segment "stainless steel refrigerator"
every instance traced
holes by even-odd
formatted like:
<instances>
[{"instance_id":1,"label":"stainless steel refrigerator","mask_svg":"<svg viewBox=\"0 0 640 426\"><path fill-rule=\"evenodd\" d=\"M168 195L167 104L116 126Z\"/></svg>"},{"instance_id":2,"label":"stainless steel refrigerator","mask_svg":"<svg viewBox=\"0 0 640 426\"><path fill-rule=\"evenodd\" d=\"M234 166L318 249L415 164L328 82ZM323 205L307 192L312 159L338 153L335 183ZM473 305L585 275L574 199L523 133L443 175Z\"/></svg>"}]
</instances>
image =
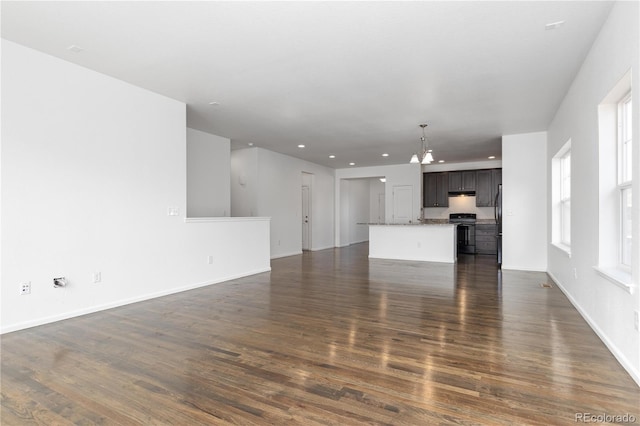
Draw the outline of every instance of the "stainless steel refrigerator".
<instances>
[{"instance_id":1,"label":"stainless steel refrigerator","mask_svg":"<svg viewBox=\"0 0 640 426\"><path fill-rule=\"evenodd\" d=\"M496 224L497 253L497 262L499 267L501 267L502 261L502 184L499 184L497 190L496 196L494 202L494 213Z\"/></svg>"}]
</instances>

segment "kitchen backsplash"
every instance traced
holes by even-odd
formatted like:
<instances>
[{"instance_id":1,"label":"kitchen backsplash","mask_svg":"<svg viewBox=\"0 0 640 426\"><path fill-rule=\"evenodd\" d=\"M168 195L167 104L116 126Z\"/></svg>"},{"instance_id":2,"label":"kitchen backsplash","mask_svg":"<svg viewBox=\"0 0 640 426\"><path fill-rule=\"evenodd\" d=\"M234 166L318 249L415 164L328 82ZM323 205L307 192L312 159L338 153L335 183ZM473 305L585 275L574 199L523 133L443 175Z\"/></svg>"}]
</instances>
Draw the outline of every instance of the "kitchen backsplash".
<instances>
[{"instance_id":1,"label":"kitchen backsplash","mask_svg":"<svg viewBox=\"0 0 640 426\"><path fill-rule=\"evenodd\" d=\"M428 219L448 219L450 213L476 213L478 220L485 219L494 219L494 207L476 207L476 196L458 196L456 197L449 197L449 207L437 208L432 207L423 209L423 218Z\"/></svg>"}]
</instances>

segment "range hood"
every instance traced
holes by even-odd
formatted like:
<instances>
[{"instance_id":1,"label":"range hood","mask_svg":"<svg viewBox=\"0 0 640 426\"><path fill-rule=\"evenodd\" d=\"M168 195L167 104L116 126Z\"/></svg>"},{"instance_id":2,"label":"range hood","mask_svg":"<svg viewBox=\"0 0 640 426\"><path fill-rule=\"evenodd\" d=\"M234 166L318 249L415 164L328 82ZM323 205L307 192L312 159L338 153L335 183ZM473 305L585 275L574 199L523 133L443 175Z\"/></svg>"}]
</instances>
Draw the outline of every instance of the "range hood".
<instances>
[{"instance_id":1,"label":"range hood","mask_svg":"<svg viewBox=\"0 0 640 426\"><path fill-rule=\"evenodd\" d=\"M476 192L475 191L467 190L458 190L456 191L449 191L448 193L449 197L472 196L476 196Z\"/></svg>"}]
</instances>

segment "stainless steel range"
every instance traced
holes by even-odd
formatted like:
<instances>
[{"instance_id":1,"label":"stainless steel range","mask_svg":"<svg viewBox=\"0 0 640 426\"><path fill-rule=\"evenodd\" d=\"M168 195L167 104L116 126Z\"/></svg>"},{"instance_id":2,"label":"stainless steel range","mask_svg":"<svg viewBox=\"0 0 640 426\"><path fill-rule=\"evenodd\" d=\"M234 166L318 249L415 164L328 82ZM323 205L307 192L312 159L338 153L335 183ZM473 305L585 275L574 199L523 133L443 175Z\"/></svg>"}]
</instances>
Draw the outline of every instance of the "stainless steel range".
<instances>
[{"instance_id":1,"label":"stainless steel range","mask_svg":"<svg viewBox=\"0 0 640 426\"><path fill-rule=\"evenodd\" d=\"M458 224L457 229L457 249L458 253L475 254L476 250L475 243L475 235L476 213L451 213L449 219L449 223Z\"/></svg>"}]
</instances>

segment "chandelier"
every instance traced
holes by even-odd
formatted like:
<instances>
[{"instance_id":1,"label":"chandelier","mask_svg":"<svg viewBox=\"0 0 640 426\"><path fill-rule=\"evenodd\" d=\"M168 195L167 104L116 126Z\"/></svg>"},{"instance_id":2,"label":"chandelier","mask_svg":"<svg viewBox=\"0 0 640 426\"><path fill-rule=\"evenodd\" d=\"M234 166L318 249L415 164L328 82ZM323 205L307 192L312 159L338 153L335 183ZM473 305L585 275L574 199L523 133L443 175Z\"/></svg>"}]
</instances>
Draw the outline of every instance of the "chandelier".
<instances>
[{"instance_id":1,"label":"chandelier","mask_svg":"<svg viewBox=\"0 0 640 426\"><path fill-rule=\"evenodd\" d=\"M421 141L421 151L417 154L414 153L411 158L410 161L411 164L429 164L434 161L431 149L428 149L428 142L425 135L425 129L427 126L427 124L422 124L418 125L422 128L422 135L420 139Z\"/></svg>"}]
</instances>

